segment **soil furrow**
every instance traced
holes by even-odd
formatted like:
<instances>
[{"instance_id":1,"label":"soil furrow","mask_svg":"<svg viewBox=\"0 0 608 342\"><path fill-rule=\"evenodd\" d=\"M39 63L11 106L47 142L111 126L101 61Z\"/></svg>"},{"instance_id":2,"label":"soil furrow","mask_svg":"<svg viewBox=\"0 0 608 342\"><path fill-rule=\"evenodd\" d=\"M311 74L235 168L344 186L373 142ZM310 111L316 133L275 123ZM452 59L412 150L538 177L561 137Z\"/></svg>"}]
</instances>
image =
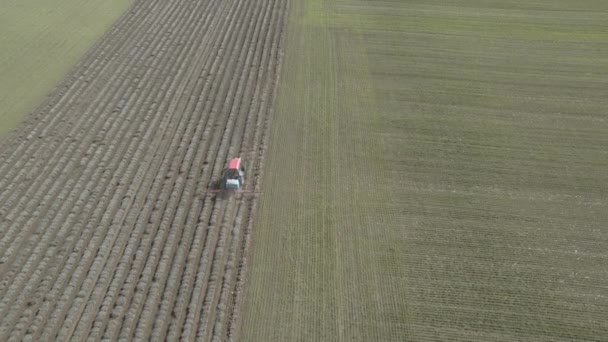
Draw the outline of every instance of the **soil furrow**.
<instances>
[{"instance_id":1,"label":"soil furrow","mask_svg":"<svg viewBox=\"0 0 608 342\"><path fill-rule=\"evenodd\" d=\"M105 34L98 43L94 45L84 58L69 72L65 80L57 86L55 90L41 106L25 119L22 126L28 133L28 137L24 137L21 133L16 139L7 139L0 142L8 144L19 144L18 147L10 147L3 145L1 150L5 151L0 155L2 174L8 176L0 181L12 180L11 175L6 173L4 168L16 163L16 159L8 159L6 155L10 150L12 158L20 158L31 154L26 151L38 151L49 146L48 142L39 135L38 130L48 129L61 122L64 115L63 108L92 88L99 94L98 82L94 82L97 77L103 77L107 70L118 67L111 62L120 61L121 54L119 52L129 46L136 44L138 35L141 31L149 28L157 19L153 16L137 15L147 9L154 11L164 3L160 1L135 1L128 12L121 17L110 31ZM5 191L4 183L0 183L0 191ZM73 125L72 133L81 127ZM123 58L122 63L130 61ZM156 15L160 16L162 12L158 11Z\"/></svg>"},{"instance_id":2,"label":"soil furrow","mask_svg":"<svg viewBox=\"0 0 608 342\"><path fill-rule=\"evenodd\" d=\"M240 63L247 66L241 75L236 92L236 96L232 96L236 99L232 106L230 117L236 116L236 119L242 122L248 118L247 113L242 112L242 102L247 103L247 97L243 94L246 86L249 82L244 81L251 79L251 75L255 74L250 66L257 67L257 65L252 63L252 59L258 49L257 43L254 49L245 49L247 52L244 62ZM164 283L156 296L157 298L162 293L167 294L172 298L160 304L159 311L164 314L157 315L156 322L166 322L166 318L169 311L166 306L173 302L175 294L171 289L165 290L167 288ZM250 44L258 40L258 36L259 30L262 25L262 20L258 20L250 22L250 27L247 29L251 32L255 32L253 37L249 40ZM166 324L154 327L152 336L156 339L164 339ZM239 129L233 129L231 133L225 132L226 135L230 135L234 139L235 136L239 136ZM176 228L183 225L183 221L176 224L173 221L172 226ZM182 207L185 212L191 206L186 202ZM150 313L150 317L154 316L155 310L153 309L146 312ZM141 320L144 322L152 322L152 318ZM251 31L251 24L255 24L255 28ZM182 258L178 258L178 264L182 263ZM171 278L171 273L167 279L167 283ZM181 270L179 267L171 270ZM159 270L163 273L169 271ZM263 7L261 12L264 13ZM243 115L235 115L238 113ZM174 287L176 291L178 287ZM143 328L147 330L148 328Z\"/></svg>"},{"instance_id":3,"label":"soil furrow","mask_svg":"<svg viewBox=\"0 0 608 342\"><path fill-rule=\"evenodd\" d=\"M216 58L216 62L217 62L221 60ZM216 63L216 64L217 64L218 63Z\"/></svg>"},{"instance_id":4,"label":"soil furrow","mask_svg":"<svg viewBox=\"0 0 608 342\"><path fill-rule=\"evenodd\" d=\"M142 203L143 211L141 216L138 212L138 224L135 223L135 219L128 225L121 229L130 229L134 226L134 230L127 244L129 251L122 254L122 259L118 267L119 272L114 272L113 275L112 283L115 288L125 280L127 267L124 265L129 265L133 259L131 256L135 253L137 247L133 248L133 245L139 245L140 240L139 238L145 225L141 224L141 219L145 220L149 218L150 210L150 206L145 207ZM96 334L102 333L101 329L105 320L110 313L110 307L115 303L116 295L116 291L110 291L104 299L104 303L101 312L103 312L104 319L97 319L98 324ZM199 123L196 126L196 132L200 132L208 120L208 116L206 115L197 119ZM199 146L193 142L199 140L200 133L195 133L188 146ZM196 89L200 89L203 85L205 79L198 77ZM189 102L185 111L188 112L192 111L191 102ZM152 201L153 195L148 195L145 202ZM89 301L88 306L94 307L96 301ZM164 176L170 182L172 178L171 176ZM108 272L113 272L113 267L109 267ZM106 290L99 290L98 293L102 293ZM191 101L195 97L190 94ZM81 317L81 322L84 320ZM199 92L195 90L194 93ZM109 286L107 283L105 286Z\"/></svg>"},{"instance_id":5,"label":"soil furrow","mask_svg":"<svg viewBox=\"0 0 608 342\"><path fill-rule=\"evenodd\" d=\"M236 76L229 77L232 75L237 75L239 68L241 68L243 63L241 62L242 56L246 48L242 49L243 43L243 34L237 34L236 47L239 47L241 53L231 53L232 62L227 70L234 70L235 66L237 72L232 72L226 73L227 79L232 78L229 87L222 87L221 91L217 96L216 94L217 99L234 99L230 94L238 84ZM150 300L156 300L157 297L154 291L158 291L157 281L152 282L151 292L147 296L148 301L144 303L143 313L146 315L150 312L156 311L154 306L150 307ZM212 113L216 113L221 117L225 116L220 114L225 112L224 107L229 106L231 101L226 100L221 107L216 100L216 105L213 106ZM170 230L169 238L166 245L168 249L173 249L172 241L175 235L172 233L176 230ZM215 129L219 131L229 123L232 115L228 115L222 125ZM244 32L246 20L239 20L240 32ZM245 15L251 15L251 11L246 9L241 12ZM136 337L140 333L142 329L135 329ZM217 150L220 147L215 147L211 151ZM145 318L140 320L140 322L146 322ZM235 59L236 56L241 56L237 59ZM164 264L160 264L162 268ZM164 272L160 272L162 275Z\"/></svg>"},{"instance_id":6,"label":"soil furrow","mask_svg":"<svg viewBox=\"0 0 608 342\"><path fill-rule=\"evenodd\" d=\"M98 294L98 298L105 290L118 260L118 256L122 254L127 240L127 236L123 239L117 239L117 242L123 242L116 244L111 248L117 250L109 255L115 258L106 262L104 269L109 269L109 271L105 273L105 279L100 287L95 286L95 289ZM183 115L182 121L189 120L192 122L185 124L186 131L175 136L182 137L182 142L180 143L177 151L170 152L169 155L180 156L183 154L179 150L185 146L192 146L192 132L191 127L195 127L192 123L196 122L197 118L189 119L187 115ZM82 296L87 298L87 307L91 306L91 307L95 308L88 311L92 314L98 305L99 299L94 299L85 294ZM83 322L82 310L86 310L83 306L71 307L75 313L71 316L76 317L80 317L80 321ZM125 224L118 230L121 232L130 232L132 228L132 224ZM60 339L68 338L71 331L65 328L59 335ZM150 187L145 187L140 191L144 191L140 198L145 198ZM177 112L184 112L182 107L178 105L176 109ZM179 165L179 161L174 159L171 165ZM182 101L179 103L183 103L187 97L181 94ZM186 75L196 74L195 72L190 71L185 73ZM171 183L175 183L176 179L170 179ZM136 217L137 212L133 212L132 217ZM184 139L190 139L190 142L185 142ZM193 65L197 65L199 63L193 63ZM172 193L176 193L174 189Z\"/></svg>"},{"instance_id":7,"label":"soil furrow","mask_svg":"<svg viewBox=\"0 0 608 342\"><path fill-rule=\"evenodd\" d=\"M147 130L144 128L139 130L142 132L144 132ZM136 135L138 134L142 134L140 133L136 133ZM119 154L114 154L117 155L121 155ZM132 146L136 146L138 145L134 145ZM69 225L65 225L63 226L67 226ZM48 229L47 232L49 231ZM106 155L108 155L107 153Z\"/></svg>"},{"instance_id":8,"label":"soil furrow","mask_svg":"<svg viewBox=\"0 0 608 342\"><path fill-rule=\"evenodd\" d=\"M58 125L58 129L53 131L58 136L72 136L84 132L95 132L96 126L91 123L93 118L103 123L103 117L95 116L79 115L83 110L97 107L102 96L109 96L114 93L108 93L108 89L116 88L114 81L116 77L126 72L127 68L143 67L137 64L137 58L124 58L120 51L133 48L142 40L140 35L150 29L156 18L138 15L134 15L141 20L132 23L128 20L126 24L133 26L131 30L126 30L124 24L117 27L118 33L107 36L107 46L99 47L99 53L94 47L90 54L97 57L85 65L96 66L96 73L87 75L88 68L81 72L84 74L74 80L68 79L66 86L59 86L58 89L68 88L70 95L59 92L57 96L50 96L51 101L57 101L54 105L49 104L38 109L35 115L40 116L31 122L34 126L28 129L28 137L19 149L15 149L14 156L20 158L27 158L28 161L8 160L0 165L0 167L11 167L6 170L2 170L3 177L0 181L0 194L13 193L11 186L19 176L13 173L26 171L25 182L19 182L20 186L32 186L33 181L26 176L32 175L41 176L32 170L36 169L30 164L23 164L27 162L34 163L36 167L45 166L37 156L59 155L70 140L60 140L64 145L56 145L60 141L39 133L35 130L47 130ZM89 101L89 106L81 109L78 105L87 105L80 102L76 99L89 97L93 94L100 97L93 101ZM163 3L158 1L149 3L158 6ZM135 6L131 12L144 10ZM106 53L102 52L108 47L112 49ZM83 82L84 75L89 76ZM47 158L53 162L55 158ZM163 13L158 11L159 17ZM20 139L6 139L16 141ZM137 3L146 3L144 0ZM107 71L114 70L112 74ZM49 167L55 164L49 163ZM47 119L52 121L47 123Z\"/></svg>"},{"instance_id":9,"label":"soil furrow","mask_svg":"<svg viewBox=\"0 0 608 342\"><path fill-rule=\"evenodd\" d=\"M123 78L123 82L119 87L113 86L112 82L105 84L105 89L115 89L111 91L101 91L100 94L89 108L94 113L82 117L94 118L100 126L89 122L87 126L93 127L95 134L91 134L85 130L80 131L74 136L66 135L65 144L54 149L56 155L52 155L50 160L55 162L48 163L44 162L44 170L32 169L33 174L38 174L39 183L32 183L25 194L15 191L13 196L21 196L21 199L6 216L6 222L14 227L21 227L19 220L27 218L31 220L36 219L37 215L27 215L27 211L23 212L23 208L33 206L39 198L30 194L44 193L50 196L51 192L47 188L56 183L58 176L76 178L79 170L75 170L76 174L70 174L63 171L72 167L60 162L63 158L70 157L71 166L86 163L89 167L94 167L86 157L85 148L95 144L99 141L115 139L99 135L110 131L106 127L120 118L126 111L124 98L128 98L127 90L133 91L134 87L130 78ZM143 65L133 62L130 72L140 72L145 69ZM6 238L0 242L0 246L4 243L10 243L13 251L20 245ZM125 71L119 70L112 75L117 79ZM27 236L23 229L18 231L21 237ZM150 53L141 48L140 56ZM15 221L14 216L16 212L21 214ZM96 105L98 99L106 105ZM112 111L104 109L110 106L115 107ZM132 56L131 61L137 61L136 56ZM44 213L44 210L37 210L36 213ZM14 203L9 198L6 203ZM155 33L152 32L148 34L154 37ZM26 206L24 201L30 199ZM33 156L30 160L37 160ZM27 165L24 169L30 169ZM78 155L84 157L79 159ZM154 48L150 43L150 48ZM143 83L143 87L148 85ZM171 20L166 22L170 24Z\"/></svg>"},{"instance_id":10,"label":"soil furrow","mask_svg":"<svg viewBox=\"0 0 608 342\"><path fill-rule=\"evenodd\" d=\"M258 115L257 128L253 136L252 159L255 152L258 156L255 167L250 167L250 172L253 176L250 189L254 191L249 207L248 218L243 225L243 237L238 256L238 269L235 283L230 300L232 309L227 316L225 340L239 340L240 309L244 292L244 285L247 279L247 273L248 259L251 253L252 245L252 234L255 220L254 216L257 211L259 197L257 193L262 192L261 181L263 175L264 155L266 151L269 138L271 118L274 110L273 105L278 89L278 82L281 71L282 61L282 48L286 34L286 22L289 5L289 1L284 1L282 10L278 14L280 22L273 43L269 65L274 65L274 72L269 75L269 80L266 84L264 93L270 94L266 104L260 108L263 115Z\"/></svg>"},{"instance_id":11,"label":"soil furrow","mask_svg":"<svg viewBox=\"0 0 608 342\"><path fill-rule=\"evenodd\" d=\"M126 281L127 285L133 281L128 279L135 279L138 268L141 272L141 266L136 265L147 258L147 249L143 251L140 249L135 257L131 270L128 277ZM146 222L149 226L154 226L154 222L158 222L156 218L147 222L141 221L145 218L139 217L137 225L139 226ZM117 313L121 311L120 307L125 307L119 304L119 307L115 307L112 312L113 318L118 317L122 317L122 314ZM146 234L143 239L141 245L145 246L146 245L145 241L150 241L151 235ZM122 293L122 289L118 302L123 302L125 297L129 296ZM208 87L210 83L207 80L205 83L205 87ZM111 319L111 323L117 320ZM137 257L141 254L142 258ZM213 72L214 68L210 71ZM109 330L114 330L113 328ZM207 73L207 71L204 72ZM133 290L133 288L130 289Z\"/></svg>"},{"instance_id":12,"label":"soil furrow","mask_svg":"<svg viewBox=\"0 0 608 342\"><path fill-rule=\"evenodd\" d=\"M178 288L175 284L179 284L178 279L182 276L182 272L190 276L182 280L182 285L191 286L192 280L193 272L188 270L192 266L189 262L183 267L178 266L183 264L186 255L183 243L180 242L178 256L173 261L174 267L172 268L165 287L170 289L170 291L165 291L159 312L156 318L152 336L161 340L165 338L165 334L169 323L169 312L181 323L183 320L183 306L177 310L173 309L174 302L177 300L183 305L187 300L178 299ZM258 75L254 72L249 71L245 91L242 97L244 104L240 108L239 116L244 116L248 124L250 121L249 111L253 94L252 87ZM254 51L250 51L251 56L248 56L247 61L253 56L254 60L252 64L255 68L259 68L260 53L258 43ZM193 211L201 210L195 205L188 213L188 220L194 220ZM172 225L176 228L182 225L181 221ZM255 26L257 31L262 21L258 21ZM192 227L195 225L186 223L185 227ZM195 258L190 258L190 260L194 259L197 265L199 257ZM183 288L179 287L179 292L183 293ZM241 99L241 94L236 96ZM173 339L178 338L174 335ZM189 294L183 294L189 297ZM190 242L189 247L192 249Z\"/></svg>"},{"instance_id":13,"label":"soil furrow","mask_svg":"<svg viewBox=\"0 0 608 342\"><path fill-rule=\"evenodd\" d=\"M224 286L216 285L212 281L212 286L207 288L213 291L207 293L205 303L202 310L201 319L202 322L199 325L199 331L196 336L205 340L211 337L211 329L214 325L216 311L220 308L220 317L226 317L225 311L226 307L225 303L218 302L221 297L221 291ZM267 48L271 41L271 39L274 35L272 15L278 6L278 3L275 3L272 11L267 11L263 22L270 21L269 26L271 26L265 39L260 39L259 44ZM226 280L224 272L229 266L224 259L216 265L215 263L212 272L217 272L214 279L219 282L219 279ZM230 145L235 151L242 148L242 141L239 141L243 134L233 136L233 139ZM232 231L237 233L234 239L238 241L241 237L237 234L241 230L236 226ZM234 234L226 232L229 241L233 241L232 238ZM265 67L260 67L260 72L262 75L266 71ZM263 65L266 65L265 61L267 56L266 54L263 58ZM237 216L236 220L241 221L241 217ZM248 199L241 199L242 202L248 201ZM226 259L228 256L221 256ZM257 109L252 112L257 113ZM250 161L255 162L255 158ZM239 210L240 214L244 211ZM260 127L257 125L256 130ZM235 140L234 137L239 137Z\"/></svg>"},{"instance_id":14,"label":"soil furrow","mask_svg":"<svg viewBox=\"0 0 608 342\"><path fill-rule=\"evenodd\" d=\"M184 114L183 113L175 107L180 101L181 96L173 99L172 104L171 104L168 111L170 113L176 113L177 116L180 117ZM180 94L180 96L183 92L183 88L185 87L185 83L181 82L178 86L174 87L175 89L176 94ZM187 75L187 68L181 67L180 66L180 70L178 70L177 74L180 75ZM102 263L105 262L105 257L101 257L99 264L101 268ZM113 244L113 240L111 239L106 241L107 244L111 245ZM56 309L57 314L59 315L63 315L63 314L61 310L57 311ZM175 131L169 134L171 135L169 136L173 136ZM189 65L190 63L188 64L183 64L185 65ZM105 248L103 249L107 248L109 247L103 247ZM177 78L180 79L180 77Z\"/></svg>"},{"instance_id":15,"label":"soil furrow","mask_svg":"<svg viewBox=\"0 0 608 342\"><path fill-rule=\"evenodd\" d=\"M47 229L46 232L47 233L52 230ZM99 151L95 151L98 153L95 153L99 155ZM144 131L145 131L145 129L141 130ZM94 169L96 168L92 168L90 169ZM82 177L81 180L82 181L83 181ZM64 186L64 188L68 188L66 187ZM107 153L106 156L108 155ZM82 195L81 193L80 195ZM58 202L60 202L59 200Z\"/></svg>"},{"instance_id":16,"label":"soil furrow","mask_svg":"<svg viewBox=\"0 0 608 342\"><path fill-rule=\"evenodd\" d=\"M0 146L0 340L177 340L222 340L233 336L238 319L239 291L246 276L246 258L258 195L211 193L231 157L242 156L247 166L245 190L258 190L275 88L287 0L244 1L240 0L136 0L129 9L89 51L53 91Z\"/></svg>"}]
</instances>

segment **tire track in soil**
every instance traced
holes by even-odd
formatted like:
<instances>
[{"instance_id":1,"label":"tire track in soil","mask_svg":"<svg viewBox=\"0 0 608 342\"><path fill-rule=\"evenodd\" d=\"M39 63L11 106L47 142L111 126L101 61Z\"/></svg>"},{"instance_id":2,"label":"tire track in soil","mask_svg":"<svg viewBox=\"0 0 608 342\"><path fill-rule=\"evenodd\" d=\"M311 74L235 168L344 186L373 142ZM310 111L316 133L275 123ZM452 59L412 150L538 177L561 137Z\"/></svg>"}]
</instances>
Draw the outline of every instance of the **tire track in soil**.
<instances>
[{"instance_id":1,"label":"tire track in soil","mask_svg":"<svg viewBox=\"0 0 608 342\"><path fill-rule=\"evenodd\" d=\"M0 146L0 340L131 339L153 339L222 340L236 337L242 292L257 196L242 194L226 197L205 192L218 177L228 159L239 154L249 163L246 186L258 191L279 68L287 0L242 1L195 0L137 0L44 102Z\"/></svg>"}]
</instances>

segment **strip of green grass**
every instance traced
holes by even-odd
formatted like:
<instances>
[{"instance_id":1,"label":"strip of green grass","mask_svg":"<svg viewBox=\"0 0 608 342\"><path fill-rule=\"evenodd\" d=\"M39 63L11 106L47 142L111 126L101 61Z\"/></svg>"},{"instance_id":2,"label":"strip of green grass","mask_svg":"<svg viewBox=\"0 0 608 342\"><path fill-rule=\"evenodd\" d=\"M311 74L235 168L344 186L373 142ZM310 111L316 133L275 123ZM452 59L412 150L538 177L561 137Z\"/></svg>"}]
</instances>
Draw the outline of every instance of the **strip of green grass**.
<instances>
[{"instance_id":1,"label":"strip of green grass","mask_svg":"<svg viewBox=\"0 0 608 342\"><path fill-rule=\"evenodd\" d=\"M606 82L608 71L608 2L601 1L548 0L524 1L469 0L454 2L436 1L292 0L286 55L274 119L263 195L255 233L255 246L242 333L246 340L263 341L376 341L603 340L608 334L607 262L608 258L608 106Z\"/></svg>"},{"instance_id":2,"label":"strip of green grass","mask_svg":"<svg viewBox=\"0 0 608 342\"><path fill-rule=\"evenodd\" d=\"M27 112L32 110L64 75L69 69L118 17L129 6L129 0L90 1L72 0L49 1L43 0L21 0L19 1L0 1L0 136L16 126Z\"/></svg>"},{"instance_id":3,"label":"strip of green grass","mask_svg":"<svg viewBox=\"0 0 608 342\"><path fill-rule=\"evenodd\" d=\"M402 271L402 204L405 199L399 175L401 130L384 119L391 116L400 125L401 118L376 107L374 81L364 43L355 31L334 26L337 12L331 1L292 1L286 59L283 68L266 176L264 180L265 190L256 227L255 249L243 331L244 340L273 341L302 340L399 340L407 327L406 289L403 285L405 275Z\"/></svg>"}]
</instances>

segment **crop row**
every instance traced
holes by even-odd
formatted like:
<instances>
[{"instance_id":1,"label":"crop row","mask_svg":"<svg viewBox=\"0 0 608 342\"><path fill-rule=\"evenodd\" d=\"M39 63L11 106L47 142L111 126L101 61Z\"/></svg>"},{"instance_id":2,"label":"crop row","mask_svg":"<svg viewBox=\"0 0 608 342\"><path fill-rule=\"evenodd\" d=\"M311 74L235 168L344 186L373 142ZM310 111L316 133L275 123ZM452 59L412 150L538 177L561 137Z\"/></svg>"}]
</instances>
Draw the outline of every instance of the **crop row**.
<instances>
[{"instance_id":1,"label":"crop row","mask_svg":"<svg viewBox=\"0 0 608 342\"><path fill-rule=\"evenodd\" d=\"M137 1L69 74L67 79L7 142L3 142L0 164L0 339L127 339L224 338L237 309L233 292L242 276L244 249L251 227L255 196L239 195L228 198L207 193L208 188L220 175L227 159L240 154L249 161L248 185L257 189L278 68L280 44L286 1Z\"/></svg>"}]
</instances>

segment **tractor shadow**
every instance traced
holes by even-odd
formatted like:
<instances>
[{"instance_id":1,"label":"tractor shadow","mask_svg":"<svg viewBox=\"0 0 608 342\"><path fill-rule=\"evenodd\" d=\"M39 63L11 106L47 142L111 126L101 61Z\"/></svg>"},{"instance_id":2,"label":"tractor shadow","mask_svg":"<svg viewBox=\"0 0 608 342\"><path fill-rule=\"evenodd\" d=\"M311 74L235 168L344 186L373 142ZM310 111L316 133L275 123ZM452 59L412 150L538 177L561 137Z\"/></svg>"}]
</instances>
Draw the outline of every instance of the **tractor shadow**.
<instances>
[{"instance_id":1,"label":"tractor shadow","mask_svg":"<svg viewBox=\"0 0 608 342\"><path fill-rule=\"evenodd\" d=\"M226 200L232 196L233 196L234 192L234 191L229 190L225 189L224 184L224 180L222 179L212 181L210 189L214 190L216 193L216 199L225 200Z\"/></svg>"}]
</instances>

